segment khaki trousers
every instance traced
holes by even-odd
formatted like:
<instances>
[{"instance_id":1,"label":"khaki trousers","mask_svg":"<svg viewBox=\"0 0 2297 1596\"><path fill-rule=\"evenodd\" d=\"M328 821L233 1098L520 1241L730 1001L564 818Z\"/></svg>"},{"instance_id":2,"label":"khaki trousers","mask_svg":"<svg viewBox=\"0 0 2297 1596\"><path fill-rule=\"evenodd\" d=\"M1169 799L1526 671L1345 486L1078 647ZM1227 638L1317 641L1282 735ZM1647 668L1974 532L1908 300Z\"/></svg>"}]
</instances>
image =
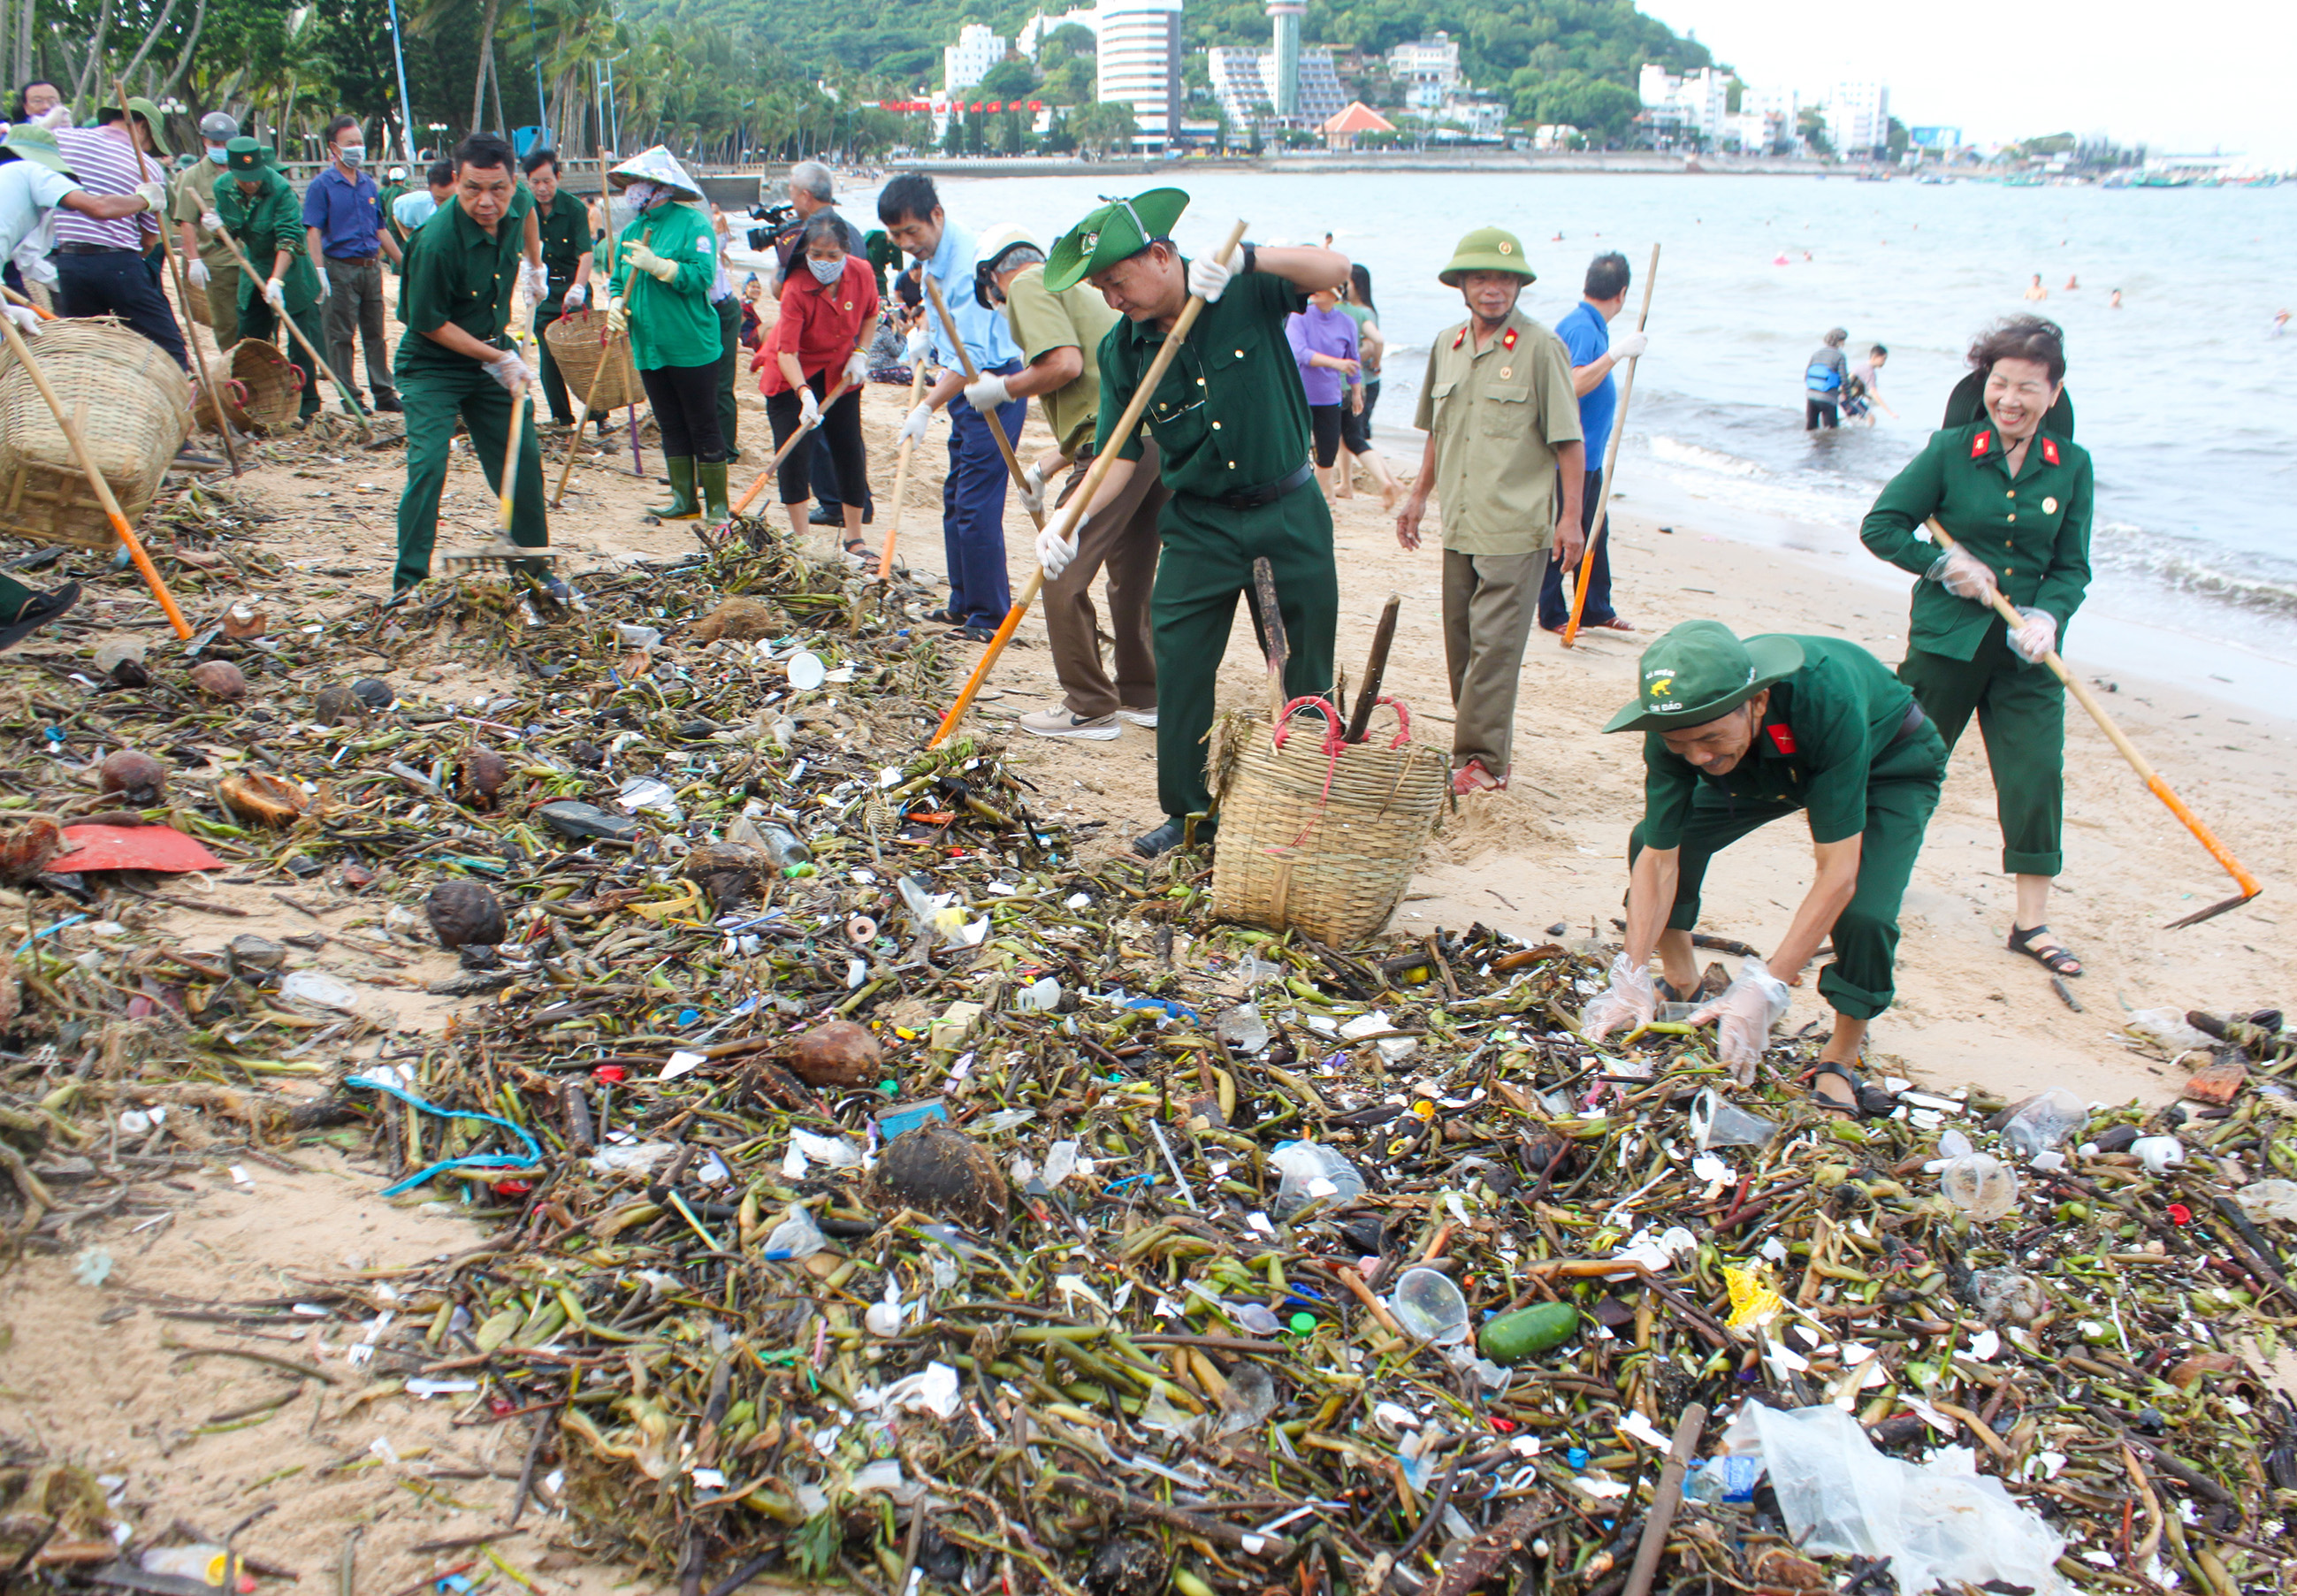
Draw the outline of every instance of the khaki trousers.
<instances>
[{"instance_id":1,"label":"khaki trousers","mask_svg":"<svg viewBox=\"0 0 2297 1596\"><path fill-rule=\"evenodd\" d=\"M1504 777L1509 769L1520 668L1528 634L1535 618L1544 572L1552 558L1549 549L1511 555L1470 555L1446 549L1444 554L1442 604L1446 657L1455 717L1453 748L1454 769L1476 760L1493 776Z\"/></svg>"},{"instance_id":2,"label":"khaki trousers","mask_svg":"<svg viewBox=\"0 0 2297 1596\"><path fill-rule=\"evenodd\" d=\"M1045 581L1041 598L1054 666L1068 711L1080 717L1097 720L1124 709L1148 712L1157 706L1157 676L1149 615L1159 546L1157 517L1169 494L1159 477L1157 445L1144 437L1142 453L1124 491L1100 511L1086 518L1076 533L1077 553L1059 577ZM1105 569L1115 683L1100 662L1098 615L1091 591L1095 576ZM1089 461L1079 461L1057 502L1065 506L1088 474Z\"/></svg>"}]
</instances>

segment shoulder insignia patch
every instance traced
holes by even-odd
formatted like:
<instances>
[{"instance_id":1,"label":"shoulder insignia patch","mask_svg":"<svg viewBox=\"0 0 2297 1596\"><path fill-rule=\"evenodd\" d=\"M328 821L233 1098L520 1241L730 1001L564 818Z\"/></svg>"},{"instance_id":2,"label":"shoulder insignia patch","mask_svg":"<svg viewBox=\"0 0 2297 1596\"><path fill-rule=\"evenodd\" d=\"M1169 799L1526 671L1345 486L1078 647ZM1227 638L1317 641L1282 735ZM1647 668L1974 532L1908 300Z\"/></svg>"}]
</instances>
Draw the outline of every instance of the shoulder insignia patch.
<instances>
[{"instance_id":1,"label":"shoulder insignia patch","mask_svg":"<svg viewBox=\"0 0 2297 1596\"><path fill-rule=\"evenodd\" d=\"M2060 455L2054 440L2045 436L2042 440L2042 453L2046 463L2052 465L2057 465L2061 464Z\"/></svg>"},{"instance_id":2,"label":"shoulder insignia patch","mask_svg":"<svg viewBox=\"0 0 2297 1596\"><path fill-rule=\"evenodd\" d=\"M1451 347L1455 350L1462 347L1468 330L1467 326L1463 325L1455 335Z\"/></svg>"},{"instance_id":3,"label":"shoulder insignia patch","mask_svg":"<svg viewBox=\"0 0 2297 1596\"><path fill-rule=\"evenodd\" d=\"M1516 327L1509 327L1503 337L1503 347L1511 351L1518 344L1519 333Z\"/></svg>"},{"instance_id":4,"label":"shoulder insignia patch","mask_svg":"<svg viewBox=\"0 0 2297 1596\"><path fill-rule=\"evenodd\" d=\"M1971 458L1982 458L1990 449L1993 436L1990 430L1981 430L1973 439L1971 452Z\"/></svg>"},{"instance_id":5,"label":"shoulder insignia patch","mask_svg":"<svg viewBox=\"0 0 2297 1596\"><path fill-rule=\"evenodd\" d=\"M1796 740L1790 727L1782 723L1766 728L1766 734L1780 754L1791 757L1796 754L1798 750Z\"/></svg>"}]
</instances>

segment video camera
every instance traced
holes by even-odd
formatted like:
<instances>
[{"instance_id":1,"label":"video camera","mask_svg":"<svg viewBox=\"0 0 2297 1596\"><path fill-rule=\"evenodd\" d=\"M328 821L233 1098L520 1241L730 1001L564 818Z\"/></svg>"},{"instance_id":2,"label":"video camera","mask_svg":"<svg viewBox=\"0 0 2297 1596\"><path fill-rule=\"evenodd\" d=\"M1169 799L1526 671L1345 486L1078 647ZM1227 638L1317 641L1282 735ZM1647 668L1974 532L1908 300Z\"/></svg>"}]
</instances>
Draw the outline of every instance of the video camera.
<instances>
[{"instance_id":1,"label":"video camera","mask_svg":"<svg viewBox=\"0 0 2297 1596\"><path fill-rule=\"evenodd\" d=\"M747 229L750 250L762 253L770 250L800 224L794 204L785 202L770 204L753 204L749 210L750 217L766 225Z\"/></svg>"}]
</instances>

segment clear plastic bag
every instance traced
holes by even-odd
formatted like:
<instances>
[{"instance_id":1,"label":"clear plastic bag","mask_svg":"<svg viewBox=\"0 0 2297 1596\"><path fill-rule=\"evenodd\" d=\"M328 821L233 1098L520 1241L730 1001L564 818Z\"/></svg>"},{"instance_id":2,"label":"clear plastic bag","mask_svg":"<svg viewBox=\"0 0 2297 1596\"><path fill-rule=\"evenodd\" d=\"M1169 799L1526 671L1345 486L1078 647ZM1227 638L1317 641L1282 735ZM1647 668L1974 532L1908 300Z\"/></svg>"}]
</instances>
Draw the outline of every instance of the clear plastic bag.
<instances>
[{"instance_id":1,"label":"clear plastic bag","mask_svg":"<svg viewBox=\"0 0 2297 1596\"><path fill-rule=\"evenodd\" d=\"M2000 1218L2016 1209L2021 1184L2013 1168L1989 1155L1972 1152L1948 1160L1939 1176L1941 1191L1957 1207L1980 1222Z\"/></svg>"},{"instance_id":2,"label":"clear plastic bag","mask_svg":"<svg viewBox=\"0 0 2297 1596\"><path fill-rule=\"evenodd\" d=\"M2064 1088L2052 1088L2026 1101L2009 1119L2001 1131L2005 1144L2015 1156L2028 1158L2059 1148L2082 1128L2089 1116L2086 1102Z\"/></svg>"},{"instance_id":3,"label":"clear plastic bag","mask_svg":"<svg viewBox=\"0 0 2297 1596\"><path fill-rule=\"evenodd\" d=\"M1287 1219L1321 1199L1343 1204L1363 1194L1366 1185L1363 1176L1345 1156L1327 1146L1305 1140L1280 1143L1271 1153L1269 1162L1281 1175L1274 1205L1277 1218Z\"/></svg>"}]
</instances>

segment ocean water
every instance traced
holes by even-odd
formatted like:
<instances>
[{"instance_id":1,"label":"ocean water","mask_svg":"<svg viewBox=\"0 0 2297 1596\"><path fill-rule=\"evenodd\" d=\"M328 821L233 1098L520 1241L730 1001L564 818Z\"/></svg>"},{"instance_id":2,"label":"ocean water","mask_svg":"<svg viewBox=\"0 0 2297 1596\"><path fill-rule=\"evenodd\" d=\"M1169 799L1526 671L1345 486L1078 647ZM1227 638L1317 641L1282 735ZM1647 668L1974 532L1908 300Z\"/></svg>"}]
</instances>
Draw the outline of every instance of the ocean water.
<instances>
[{"instance_id":1,"label":"ocean water","mask_svg":"<svg viewBox=\"0 0 2297 1596\"><path fill-rule=\"evenodd\" d=\"M1618 486L1622 508L1740 535L1858 550L1855 528L1875 494L1936 427L1972 337L1996 317L2036 309L2065 326L2079 440L2093 453L2098 481L2090 617L2194 640L2297 668L2297 332L2271 335L2273 312L2296 304L2297 188L2105 191L1730 176L1206 175L1176 177L1195 198L1180 232L1184 249L1208 249L1240 218L1256 242L1333 242L1370 270L1388 352L1378 422L1385 447L1416 457L1419 435L1408 430L1430 341L1463 314L1458 294L1435 281L1461 233L1492 223L1515 230L1538 277L1522 304L1551 325L1575 303L1588 259L1606 248L1626 254L1636 279L1619 325L1632 325L1654 243L1661 248L1644 358L1624 430ZM1802 432L1802 372L1824 330L1847 326L1854 360L1878 341L1891 350L1881 389L1899 419L1813 435ZM1137 177L953 180L942 185L949 211L976 228L1012 221L1056 236L1108 192L1143 185ZM2038 271L2051 297L2030 308L2022 292Z\"/></svg>"}]
</instances>

